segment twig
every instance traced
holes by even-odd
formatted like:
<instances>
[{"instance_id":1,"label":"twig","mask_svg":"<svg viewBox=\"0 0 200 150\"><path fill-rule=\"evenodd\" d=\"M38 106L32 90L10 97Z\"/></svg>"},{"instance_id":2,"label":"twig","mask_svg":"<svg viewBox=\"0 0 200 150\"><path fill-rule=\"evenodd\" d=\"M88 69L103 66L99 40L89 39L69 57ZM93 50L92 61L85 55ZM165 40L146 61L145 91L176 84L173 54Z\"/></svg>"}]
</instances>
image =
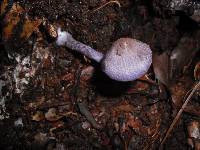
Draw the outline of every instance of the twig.
<instances>
[{"instance_id":1,"label":"twig","mask_svg":"<svg viewBox=\"0 0 200 150\"><path fill-rule=\"evenodd\" d=\"M96 121L93 116L88 109L85 103L78 100L79 94L78 96L79 88L80 80L81 70L79 66L75 77L76 78L75 81L73 96L73 98L72 98L74 103L78 106L79 109L81 114L85 116L85 117L91 124L95 129L99 129L101 128L99 124Z\"/></svg>"},{"instance_id":2,"label":"twig","mask_svg":"<svg viewBox=\"0 0 200 150\"><path fill-rule=\"evenodd\" d=\"M72 103L76 103L77 102L78 94L77 96L78 93L80 81L81 69L81 68L79 65L75 74L75 79L74 83L75 81L73 89L73 95L71 99L72 99Z\"/></svg>"},{"instance_id":3,"label":"twig","mask_svg":"<svg viewBox=\"0 0 200 150\"><path fill-rule=\"evenodd\" d=\"M84 115L86 118L91 124L95 129L100 129L101 127L96 121L93 116L88 109L85 103L83 102L77 102L79 109L82 115Z\"/></svg>"},{"instance_id":4,"label":"twig","mask_svg":"<svg viewBox=\"0 0 200 150\"><path fill-rule=\"evenodd\" d=\"M40 110L47 109L55 107L60 107L70 105L70 103L68 102L58 102L60 103L52 104L43 104L37 107L39 108L36 108Z\"/></svg>"},{"instance_id":5,"label":"twig","mask_svg":"<svg viewBox=\"0 0 200 150\"><path fill-rule=\"evenodd\" d=\"M121 6L121 5L119 1L115 0L112 0L100 6L92 11L93 12L95 12L99 10L100 9L101 9L107 5L111 3L116 3L120 8Z\"/></svg>"},{"instance_id":6,"label":"twig","mask_svg":"<svg viewBox=\"0 0 200 150\"><path fill-rule=\"evenodd\" d=\"M162 149L162 147L169 135L172 130L176 124L180 117L182 113L186 107L188 103L197 89L200 87L200 82L198 82L193 89L187 98L179 111L171 124L168 130L167 131L167 132L161 142L159 150L160 149Z\"/></svg>"}]
</instances>

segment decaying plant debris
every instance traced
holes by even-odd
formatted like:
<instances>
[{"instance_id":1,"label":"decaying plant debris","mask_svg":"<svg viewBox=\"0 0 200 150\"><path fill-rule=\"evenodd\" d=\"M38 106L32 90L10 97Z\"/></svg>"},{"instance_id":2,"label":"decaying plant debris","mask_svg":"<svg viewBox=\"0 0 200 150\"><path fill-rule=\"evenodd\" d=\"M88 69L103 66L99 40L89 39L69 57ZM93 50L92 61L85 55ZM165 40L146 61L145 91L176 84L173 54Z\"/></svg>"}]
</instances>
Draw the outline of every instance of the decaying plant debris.
<instances>
[{"instance_id":1,"label":"decaying plant debris","mask_svg":"<svg viewBox=\"0 0 200 150\"><path fill-rule=\"evenodd\" d=\"M81 149L113 149L123 150L146 149L200 149L200 90L199 86L200 72L200 39L199 22L200 2L196 0L118 0L114 1L100 0L45 0L37 1L15 0L1 0L1 22L0 61L0 149L4 150L17 149L46 149L50 150ZM148 72L142 77L134 81L126 82L119 82L112 80L101 71L99 64L67 48L57 46L55 42L58 26L72 34L74 38L92 47L105 54L114 41L122 37L128 37L140 40L149 45L153 52L153 62Z\"/></svg>"}]
</instances>

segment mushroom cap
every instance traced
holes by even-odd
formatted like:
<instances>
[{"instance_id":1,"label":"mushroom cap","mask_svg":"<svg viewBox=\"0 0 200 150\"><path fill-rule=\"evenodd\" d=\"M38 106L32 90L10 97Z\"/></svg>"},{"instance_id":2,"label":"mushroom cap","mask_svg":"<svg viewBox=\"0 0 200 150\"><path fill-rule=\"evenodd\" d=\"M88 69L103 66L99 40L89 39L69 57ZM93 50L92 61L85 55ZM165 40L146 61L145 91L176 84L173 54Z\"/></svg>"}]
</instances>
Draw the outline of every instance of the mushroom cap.
<instances>
[{"instance_id":1,"label":"mushroom cap","mask_svg":"<svg viewBox=\"0 0 200 150\"><path fill-rule=\"evenodd\" d=\"M139 78L145 74L148 70L151 65L152 61L152 52L149 46L149 45L137 40L129 38L121 38L116 41L113 44L111 48L105 55L101 65L103 72L104 72L111 78L118 81L131 81Z\"/></svg>"}]
</instances>

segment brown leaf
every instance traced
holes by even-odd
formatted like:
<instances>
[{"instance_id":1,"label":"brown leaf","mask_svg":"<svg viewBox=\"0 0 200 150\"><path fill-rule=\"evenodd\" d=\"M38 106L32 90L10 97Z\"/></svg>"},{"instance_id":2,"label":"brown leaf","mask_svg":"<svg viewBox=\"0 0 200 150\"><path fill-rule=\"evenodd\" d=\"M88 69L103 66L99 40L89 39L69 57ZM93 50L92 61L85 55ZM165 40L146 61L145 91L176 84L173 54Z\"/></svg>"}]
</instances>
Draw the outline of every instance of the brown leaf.
<instances>
[{"instance_id":1,"label":"brown leaf","mask_svg":"<svg viewBox=\"0 0 200 150\"><path fill-rule=\"evenodd\" d=\"M175 83L171 84L170 88L169 88L171 95L172 101L176 109L180 109L180 108L185 100L185 99L191 91L191 87L192 88L194 83L193 82L190 78L181 78L182 81L178 81ZM186 109L185 107L184 111L194 115L196 116L200 116L199 107L199 106L194 104L191 100L191 102L187 104Z\"/></svg>"},{"instance_id":2,"label":"brown leaf","mask_svg":"<svg viewBox=\"0 0 200 150\"><path fill-rule=\"evenodd\" d=\"M94 73L94 67L92 66L88 66L82 70L81 75L81 80L86 81L92 78L92 77Z\"/></svg>"},{"instance_id":3,"label":"brown leaf","mask_svg":"<svg viewBox=\"0 0 200 150\"><path fill-rule=\"evenodd\" d=\"M185 87L183 83L175 83L177 84L173 84L170 88L171 93L172 101L177 108L180 108L183 103L184 97L188 89L188 88Z\"/></svg>"},{"instance_id":4,"label":"brown leaf","mask_svg":"<svg viewBox=\"0 0 200 150\"><path fill-rule=\"evenodd\" d=\"M46 114L45 112L45 118L49 121L56 121L60 119L61 118L63 117L61 116L60 116L56 113L56 109L54 108L50 108Z\"/></svg>"},{"instance_id":5,"label":"brown leaf","mask_svg":"<svg viewBox=\"0 0 200 150\"><path fill-rule=\"evenodd\" d=\"M47 24L47 30L51 38L56 38L57 36L57 30L55 26L51 24Z\"/></svg>"},{"instance_id":6,"label":"brown leaf","mask_svg":"<svg viewBox=\"0 0 200 150\"><path fill-rule=\"evenodd\" d=\"M5 10L8 5L8 0L3 0L1 3L1 13L0 11L1 15L5 12Z\"/></svg>"},{"instance_id":7,"label":"brown leaf","mask_svg":"<svg viewBox=\"0 0 200 150\"><path fill-rule=\"evenodd\" d=\"M195 10L194 11L192 16L189 16L194 20L199 23L200 21L200 10L199 9L197 9Z\"/></svg>"},{"instance_id":8,"label":"brown leaf","mask_svg":"<svg viewBox=\"0 0 200 150\"><path fill-rule=\"evenodd\" d=\"M113 108L113 111L116 112L132 112L136 109L133 105L127 104L125 103L124 105L124 103L120 105Z\"/></svg>"},{"instance_id":9,"label":"brown leaf","mask_svg":"<svg viewBox=\"0 0 200 150\"><path fill-rule=\"evenodd\" d=\"M36 30L41 23L43 21L41 19L33 20L26 19L24 22L23 27L23 28L22 32L20 36L22 39L28 39L32 33Z\"/></svg>"},{"instance_id":10,"label":"brown leaf","mask_svg":"<svg viewBox=\"0 0 200 150\"><path fill-rule=\"evenodd\" d=\"M194 71L194 76L195 80L200 80L200 60L196 65Z\"/></svg>"},{"instance_id":11,"label":"brown leaf","mask_svg":"<svg viewBox=\"0 0 200 150\"><path fill-rule=\"evenodd\" d=\"M37 111L32 117L33 122L34 121L38 121L36 122L43 120L44 120L45 116L44 118L44 113L40 111Z\"/></svg>"},{"instance_id":12,"label":"brown leaf","mask_svg":"<svg viewBox=\"0 0 200 150\"><path fill-rule=\"evenodd\" d=\"M52 128L50 128L50 133L53 134L53 132L54 132L58 129L60 129L64 127L64 122L62 121L58 121L60 120L53 122L51 124Z\"/></svg>"},{"instance_id":13,"label":"brown leaf","mask_svg":"<svg viewBox=\"0 0 200 150\"><path fill-rule=\"evenodd\" d=\"M128 126L134 129L138 129L142 128L142 124L141 120L140 120L135 117L131 115L129 115L127 123L127 127Z\"/></svg>"},{"instance_id":14,"label":"brown leaf","mask_svg":"<svg viewBox=\"0 0 200 150\"><path fill-rule=\"evenodd\" d=\"M174 77L179 75L181 73L186 71L186 70L190 65L196 53L198 52L199 46L200 32L198 31L197 31L192 34L187 34L183 35L183 36L180 40L177 46L172 52L170 58L170 62L171 72L170 77Z\"/></svg>"},{"instance_id":15,"label":"brown leaf","mask_svg":"<svg viewBox=\"0 0 200 150\"><path fill-rule=\"evenodd\" d=\"M61 77L61 80L66 81L70 81L74 80L74 75L71 73L67 73L69 74L66 74Z\"/></svg>"},{"instance_id":16,"label":"brown leaf","mask_svg":"<svg viewBox=\"0 0 200 150\"><path fill-rule=\"evenodd\" d=\"M167 52L163 52L165 53L159 54L154 53L153 56L153 67L155 75L156 78L162 83L167 86L168 86L170 81L169 78L170 73L169 70L170 65L169 62L169 54L168 56Z\"/></svg>"},{"instance_id":17,"label":"brown leaf","mask_svg":"<svg viewBox=\"0 0 200 150\"><path fill-rule=\"evenodd\" d=\"M46 102L45 97L43 96L39 96L37 97L36 97L35 101L28 104L27 110L28 109L36 109L40 106Z\"/></svg>"},{"instance_id":18,"label":"brown leaf","mask_svg":"<svg viewBox=\"0 0 200 150\"><path fill-rule=\"evenodd\" d=\"M200 139L200 123L197 121L191 121L188 125L187 127L188 135L190 138Z\"/></svg>"},{"instance_id":19,"label":"brown leaf","mask_svg":"<svg viewBox=\"0 0 200 150\"><path fill-rule=\"evenodd\" d=\"M200 137L200 123L198 121L194 120L190 122L189 122L187 126L188 138L188 143L191 147L192 148L196 150L199 150L200 142L199 143Z\"/></svg>"},{"instance_id":20,"label":"brown leaf","mask_svg":"<svg viewBox=\"0 0 200 150\"><path fill-rule=\"evenodd\" d=\"M36 136L35 134L33 144L38 145L45 145L48 141L49 138L48 138L46 133L44 133L38 132L40 133L36 133Z\"/></svg>"},{"instance_id":21,"label":"brown leaf","mask_svg":"<svg viewBox=\"0 0 200 150\"><path fill-rule=\"evenodd\" d=\"M24 11L24 10L19 4L15 3L14 3L11 9L6 15L4 19L4 21L6 25L3 29L3 39L6 40L7 40L12 36L14 27L17 25L20 20L20 16Z\"/></svg>"},{"instance_id":22,"label":"brown leaf","mask_svg":"<svg viewBox=\"0 0 200 150\"><path fill-rule=\"evenodd\" d=\"M135 93L142 91L144 91L148 90L149 86L149 83L141 81L136 81L133 83L135 83L127 92L128 94Z\"/></svg>"}]
</instances>

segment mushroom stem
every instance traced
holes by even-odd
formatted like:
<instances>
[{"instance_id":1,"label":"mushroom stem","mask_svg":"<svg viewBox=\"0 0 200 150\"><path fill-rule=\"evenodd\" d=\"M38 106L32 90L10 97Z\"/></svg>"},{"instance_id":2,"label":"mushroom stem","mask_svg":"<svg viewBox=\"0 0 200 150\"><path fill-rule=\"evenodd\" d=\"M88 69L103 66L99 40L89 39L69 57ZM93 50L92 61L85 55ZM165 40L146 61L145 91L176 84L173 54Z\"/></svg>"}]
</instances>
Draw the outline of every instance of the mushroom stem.
<instances>
[{"instance_id":1,"label":"mushroom stem","mask_svg":"<svg viewBox=\"0 0 200 150\"><path fill-rule=\"evenodd\" d=\"M90 58L91 59L96 60L94 61L100 62L104 56L104 54L100 52L97 51L89 46L86 45L74 39L71 34L65 31L61 31L60 27L58 30L58 37L57 42L56 40L57 45L63 46L63 45L73 50L77 51Z\"/></svg>"}]
</instances>

